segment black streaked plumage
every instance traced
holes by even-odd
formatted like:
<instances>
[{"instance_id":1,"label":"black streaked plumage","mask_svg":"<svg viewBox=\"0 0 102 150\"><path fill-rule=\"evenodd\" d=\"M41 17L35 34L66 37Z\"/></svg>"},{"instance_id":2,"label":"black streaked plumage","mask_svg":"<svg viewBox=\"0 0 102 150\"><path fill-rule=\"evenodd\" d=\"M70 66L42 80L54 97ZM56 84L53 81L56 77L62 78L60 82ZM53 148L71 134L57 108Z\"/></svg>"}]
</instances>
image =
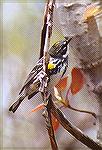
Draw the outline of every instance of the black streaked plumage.
<instances>
[{"instance_id":1,"label":"black streaked plumage","mask_svg":"<svg viewBox=\"0 0 102 150\"><path fill-rule=\"evenodd\" d=\"M26 96L28 96L28 99L32 98L33 96L39 92L39 90L40 84L41 84L39 79L38 78L41 73L41 72L43 68L43 56L36 64L28 76L27 80L25 81L24 85L21 90L19 94L19 96L16 102L14 102L14 103L9 109L9 111L12 111L14 113L17 109ZM49 78L53 75L61 72L62 73L61 77L63 77L64 73L65 73L68 66L68 61L67 46L71 39L67 40L60 41L56 43L50 48L49 52L50 58L49 63L51 63L55 64L55 68L51 69L50 68L48 72L49 74Z\"/></svg>"}]
</instances>

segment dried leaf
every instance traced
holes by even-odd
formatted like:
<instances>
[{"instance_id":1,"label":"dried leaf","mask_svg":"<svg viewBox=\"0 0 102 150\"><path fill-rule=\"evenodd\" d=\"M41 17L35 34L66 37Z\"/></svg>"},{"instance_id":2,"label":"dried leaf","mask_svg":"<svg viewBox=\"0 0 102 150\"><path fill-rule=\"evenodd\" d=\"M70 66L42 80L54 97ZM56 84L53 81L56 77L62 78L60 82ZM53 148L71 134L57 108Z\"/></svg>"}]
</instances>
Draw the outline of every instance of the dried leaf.
<instances>
[{"instance_id":1,"label":"dried leaf","mask_svg":"<svg viewBox=\"0 0 102 150\"><path fill-rule=\"evenodd\" d=\"M73 95L80 91L82 88L84 84L85 80L84 76L83 75L82 70L79 68L73 68L71 73L72 77L72 80L70 88Z\"/></svg>"},{"instance_id":2,"label":"dried leaf","mask_svg":"<svg viewBox=\"0 0 102 150\"><path fill-rule=\"evenodd\" d=\"M44 109L44 103L39 104L36 108L35 106L34 110L33 108L31 112L36 112L40 110Z\"/></svg>"},{"instance_id":3,"label":"dried leaf","mask_svg":"<svg viewBox=\"0 0 102 150\"><path fill-rule=\"evenodd\" d=\"M62 79L60 79L60 80L56 86L55 87L59 90L61 91L65 89L67 85L68 76Z\"/></svg>"},{"instance_id":4,"label":"dried leaf","mask_svg":"<svg viewBox=\"0 0 102 150\"><path fill-rule=\"evenodd\" d=\"M52 120L52 125L55 132L58 128L59 126L59 121L51 114ZM36 112L40 110L44 109L44 103L39 104L36 108L35 106L34 110L33 108L31 112Z\"/></svg>"},{"instance_id":5,"label":"dried leaf","mask_svg":"<svg viewBox=\"0 0 102 150\"><path fill-rule=\"evenodd\" d=\"M52 120L52 124L54 131L58 131L56 130L58 129L60 124L58 120L52 115L54 114L51 114Z\"/></svg>"}]
</instances>

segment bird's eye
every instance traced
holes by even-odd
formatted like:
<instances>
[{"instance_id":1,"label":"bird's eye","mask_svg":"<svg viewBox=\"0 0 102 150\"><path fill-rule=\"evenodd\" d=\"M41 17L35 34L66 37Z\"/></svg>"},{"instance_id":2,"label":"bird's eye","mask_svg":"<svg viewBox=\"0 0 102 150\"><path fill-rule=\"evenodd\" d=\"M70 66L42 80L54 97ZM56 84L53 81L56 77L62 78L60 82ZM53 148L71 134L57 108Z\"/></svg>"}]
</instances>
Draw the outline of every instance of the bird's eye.
<instances>
[{"instance_id":1,"label":"bird's eye","mask_svg":"<svg viewBox=\"0 0 102 150\"><path fill-rule=\"evenodd\" d=\"M64 41L63 45L66 45L66 41Z\"/></svg>"}]
</instances>

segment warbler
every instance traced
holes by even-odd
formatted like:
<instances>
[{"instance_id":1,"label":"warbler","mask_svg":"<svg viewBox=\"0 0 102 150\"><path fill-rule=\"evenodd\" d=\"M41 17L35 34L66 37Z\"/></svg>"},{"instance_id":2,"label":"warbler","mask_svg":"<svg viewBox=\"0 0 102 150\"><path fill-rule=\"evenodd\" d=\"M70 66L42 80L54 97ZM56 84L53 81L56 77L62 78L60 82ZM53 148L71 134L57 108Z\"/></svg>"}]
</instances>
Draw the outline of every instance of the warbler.
<instances>
[{"instance_id":1,"label":"warbler","mask_svg":"<svg viewBox=\"0 0 102 150\"><path fill-rule=\"evenodd\" d=\"M50 88L53 88L58 82L65 74L68 67L68 52L67 48L68 44L71 40L71 38L67 40L65 40L59 41L54 44L49 50L48 52L49 56L48 72L49 84ZM19 93L19 95L16 102L13 103L9 109L9 111L12 111L14 113L18 108L21 103L24 99L25 97L29 97L27 98L30 99L39 92L40 84L41 86L41 80L39 80L45 76L45 73L43 71L43 63L44 57L38 60L38 61L28 76L28 77Z\"/></svg>"}]
</instances>

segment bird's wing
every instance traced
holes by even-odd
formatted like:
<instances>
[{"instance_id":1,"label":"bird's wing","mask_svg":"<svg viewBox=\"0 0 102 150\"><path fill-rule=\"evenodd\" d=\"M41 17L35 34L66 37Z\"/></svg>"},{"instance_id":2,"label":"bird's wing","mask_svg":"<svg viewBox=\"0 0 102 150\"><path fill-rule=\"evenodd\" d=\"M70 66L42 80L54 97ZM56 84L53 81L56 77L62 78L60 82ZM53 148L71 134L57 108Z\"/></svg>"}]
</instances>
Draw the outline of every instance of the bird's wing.
<instances>
[{"instance_id":1,"label":"bird's wing","mask_svg":"<svg viewBox=\"0 0 102 150\"><path fill-rule=\"evenodd\" d=\"M32 98L32 97L38 93L38 91L35 92L28 96L28 100Z\"/></svg>"},{"instance_id":2,"label":"bird's wing","mask_svg":"<svg viewBox=\"0 0 102 150\"><path fill-rule=\"evenodd\" d=\"M43 66L43 56L36 64L33 69L32 69L25 82L22 88L19 93L20 94L21 94L25 87L26 86L32 83L34 83L32 82L36 79L34 77L42 70Z\"/></svg>"}]
</instances>

